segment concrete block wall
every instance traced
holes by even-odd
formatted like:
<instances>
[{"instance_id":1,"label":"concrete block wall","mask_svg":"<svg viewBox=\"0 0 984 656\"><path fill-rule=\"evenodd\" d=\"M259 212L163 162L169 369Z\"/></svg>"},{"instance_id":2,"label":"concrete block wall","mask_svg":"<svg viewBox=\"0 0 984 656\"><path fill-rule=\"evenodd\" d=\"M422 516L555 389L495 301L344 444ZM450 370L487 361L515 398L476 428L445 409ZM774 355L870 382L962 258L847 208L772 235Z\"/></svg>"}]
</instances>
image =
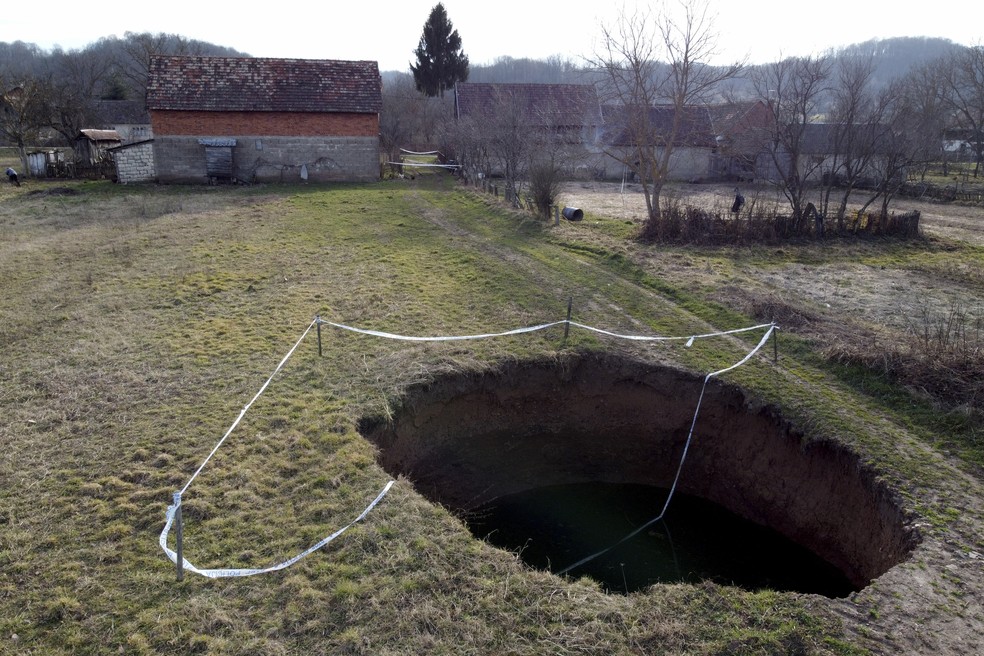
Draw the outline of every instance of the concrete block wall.
<instances>
[{"instance_id":1,"label":"concrete block wall","mask_svg":"<svg viewBox=\"0 0 984 656\"><path fill-rule=\"evenodd\" d=\"M311 137L245 136L235 135L236 145L233 149L233 177L240 182L284 182L373 181L379 178L379 137ZM162 136L158 134L154 143L158 180L163 183L209 183L205 165L205 147L199 143L201 136L194 135ZM209 135L226 137L233 135Z\"/></svg>"},{"instance_id":2,"label":"concrete block wall","mask_svg":"<svg viewBox=\"0 0 984 656\"><path fill-rule=\"evenodd\" d=\"M379 176L378 114L294 112L226 112L154 110L151 114L155 140L155 158L159 182L167 183L207 183L204 148L198 141L203 138L235 138L237 143L233 151L234 179L244 182L362 181L377 180Z\"/></svg>"},{"instance_id":3,"label":"concrete block wall","mask_svg":"<svg viewBox=\"0 0 984 656\"><path fill-rule=\"evenodd\" d=\"M113 157L116 169L118 182L124 184L156 181L157 176L156 172L153 142L148 141L113 151Z\"/></svg>"}]
</instances>

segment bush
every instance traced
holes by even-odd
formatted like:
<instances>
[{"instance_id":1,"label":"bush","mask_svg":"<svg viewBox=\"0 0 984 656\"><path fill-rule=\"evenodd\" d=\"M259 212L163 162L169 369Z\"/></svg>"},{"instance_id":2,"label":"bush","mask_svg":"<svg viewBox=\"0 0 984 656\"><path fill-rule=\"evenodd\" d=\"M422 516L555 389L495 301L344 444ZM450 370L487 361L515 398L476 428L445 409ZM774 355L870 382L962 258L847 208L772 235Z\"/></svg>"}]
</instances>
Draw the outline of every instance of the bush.
<instances>
[{"instance_id":1,"label":"bush","mask_svg":"<svg viewBox=\"0 0 984 656\"><path fill-rule=\"evenodd\" d=\"M530 190L534 205L538 214L546 219L550 219L550 209L554 204L560 192L561 178L559 169L553 161L549 160L535 162L529 169L529 180Z\"/></svg>"},{"instance_id":2,"label":"bush","mask_svg":"<svg viewBox=\"0 0 984 656\"><path fill-rule=\"evenodd\" d=\"M645 243L687 243L705 245L772 243L794 239L848 236L886 236L910 239L919 237L920 212L916 211L884 217L873 214L860 215L842 235L830 228L818 234L815 220L796 220L792 217L774 212L769 212L753 207L743 212L734 214L720 210L708 210L670 200L664 202L659 218L646 220L637 238Z\"/></svg>"}]
</instances>

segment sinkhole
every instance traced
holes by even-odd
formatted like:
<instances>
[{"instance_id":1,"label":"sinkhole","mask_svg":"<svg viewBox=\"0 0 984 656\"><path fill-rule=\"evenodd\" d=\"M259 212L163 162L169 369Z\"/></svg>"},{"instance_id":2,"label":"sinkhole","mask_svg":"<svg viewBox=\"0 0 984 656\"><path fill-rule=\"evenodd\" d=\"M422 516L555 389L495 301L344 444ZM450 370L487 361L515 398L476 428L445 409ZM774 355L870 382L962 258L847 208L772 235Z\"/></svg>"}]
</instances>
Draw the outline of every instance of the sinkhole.
<instances>
[{"instance_id":1,"label":"sinkhole","mask_svg":"<svg viewBox=\"0 0 984 656\"><path fill-rule=\"evenodd\" d=\"M380 463L389 473L407 478L421 494L457 514L477 538L517 553L530 566L572 576L591 576L612 592L633 592L655 583L709 580L753 589L766 588L841 597L860 589L909 555L918 537L907 523L897 495L856 455L834 441L808 440L773 408L757 402L738 387L713 379L708 384L679 482L662 521L646 524L661 512L680 462L703 382L703 376L622 356L594 354L502 364L493 371L450 375L408 389L390 418L364 418L359 431L378 446Z\"/></svg>"}]
</instances>

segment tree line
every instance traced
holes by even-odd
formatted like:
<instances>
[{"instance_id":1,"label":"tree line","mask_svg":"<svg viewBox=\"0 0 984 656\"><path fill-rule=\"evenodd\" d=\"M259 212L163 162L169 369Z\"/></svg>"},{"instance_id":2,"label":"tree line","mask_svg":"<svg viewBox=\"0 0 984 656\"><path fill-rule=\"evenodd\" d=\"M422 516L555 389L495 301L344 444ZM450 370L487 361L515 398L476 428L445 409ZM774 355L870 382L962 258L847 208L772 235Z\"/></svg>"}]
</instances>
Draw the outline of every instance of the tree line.
<instances>
[{"instance_id":1,"label":"tree line","mask_svg":"<svg viewBox=\"0 0 984 656\"><path fill-rule=\"evenodd\" d=\"M172 34L127 33L122 38L112 37L102 38L82 49L65 51L59 48L47 52L32 44L22 42L0 43L0 139L4 144L17 147L24 161L27 147L41 145L52 140L49 135L53 132L55 145L72 143L81 129L92 127L99 120L98 100L144 100L150 60L156 54L229 56L245 56L236 50Z\"/></svg>"}]
</instances>

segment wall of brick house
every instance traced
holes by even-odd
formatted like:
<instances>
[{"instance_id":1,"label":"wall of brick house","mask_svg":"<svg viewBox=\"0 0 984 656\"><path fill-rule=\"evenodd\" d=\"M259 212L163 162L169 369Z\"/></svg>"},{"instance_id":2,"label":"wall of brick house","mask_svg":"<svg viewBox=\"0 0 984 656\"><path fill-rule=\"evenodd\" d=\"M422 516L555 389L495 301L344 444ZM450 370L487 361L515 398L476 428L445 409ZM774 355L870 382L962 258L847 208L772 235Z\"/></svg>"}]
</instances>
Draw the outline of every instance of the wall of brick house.
<instances>
[{"instance_id":1,"label":"wall of brick house","mask_svg":"<svg viewBox=\"0 0 984 656\"><path fill-rule=\"evenodd\" d=\"M157 179L155 164L153 142L147 141L112 151L117 175L117 181L123 184L146 182L151 182Z\"/></svg>"},{"instance_id":2,"label":"wall of brick house","mask_svg":"<svg viewBox=\"0 0 984 656\"><path fill-rule=\"evenodd\" d=\"M163 183L193 183L202 184L210 182L205 169L205 146L198 142L203 136L236 138L236 145L233 149L233 174L235 181L250 183L255 182L287 182L370 181L379 179L379 140L377 135L333 137L319 136L248 136L224 134L192 135L160 135L155 124L154 149L158 180Z\"/></svg>"},{"instance_id":3,"label":"wall of brick house","mask_svg":"<svg viewBox=\"0 0 984 656\"><path fill-rule=\"evenodd\" d=\"M164 110L151 110L151 119L154 135L212 136L261 135L265 136L306 137L322 136L375 137L379 132L378 114L332 113L311 113L178 111Z\"/></svg>"}]
</instances>

